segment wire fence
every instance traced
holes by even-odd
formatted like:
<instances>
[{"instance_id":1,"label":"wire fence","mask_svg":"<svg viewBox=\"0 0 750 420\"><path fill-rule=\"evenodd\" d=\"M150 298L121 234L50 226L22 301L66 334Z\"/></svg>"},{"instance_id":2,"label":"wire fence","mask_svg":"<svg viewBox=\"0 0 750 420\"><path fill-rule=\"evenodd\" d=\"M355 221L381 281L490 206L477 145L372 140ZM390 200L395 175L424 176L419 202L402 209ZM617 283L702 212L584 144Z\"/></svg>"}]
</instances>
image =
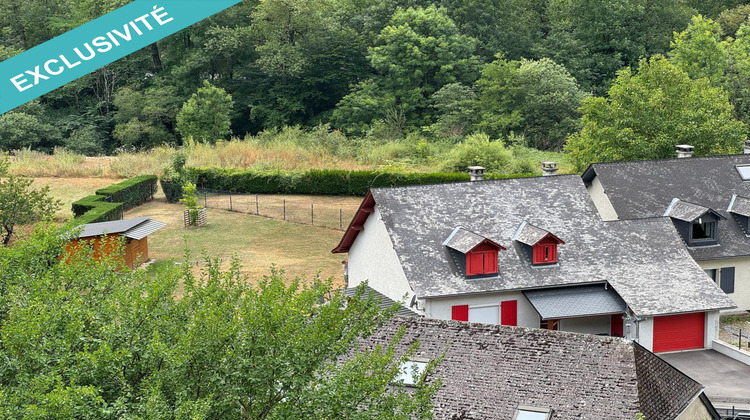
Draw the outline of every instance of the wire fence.
<instances>
[{"instance_id":1,"label":"wire fence","mask_svg":"<svg viewBox=\"0 0 750 420\"><path fill-rule=\"evenodd\" d=\"M314 197L265 195L261 194L241 194L225 191L209 189L199 189L197 192L200 204L207 208L219 209L267 217L299 224L311 225L340 230L344 230L353 216L356 210L355 206L344 207L323 201L315 202Z\"/></svg>"}]
</instances>

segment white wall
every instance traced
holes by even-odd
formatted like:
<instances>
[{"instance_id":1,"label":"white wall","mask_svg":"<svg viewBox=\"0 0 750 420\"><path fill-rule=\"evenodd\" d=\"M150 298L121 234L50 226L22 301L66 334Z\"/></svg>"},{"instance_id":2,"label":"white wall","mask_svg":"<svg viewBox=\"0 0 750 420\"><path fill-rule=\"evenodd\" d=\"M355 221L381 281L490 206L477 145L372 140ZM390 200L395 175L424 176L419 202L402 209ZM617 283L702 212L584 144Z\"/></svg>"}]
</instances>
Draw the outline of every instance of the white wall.
<instances>
[{"instance_id":1,"label":"white wall","mask_svg":"<svg viewBox=\"0 0 750 420\"><path fill-rule=\"evenodd\" d=\"M540 324L540 319L535 310L521 292L509 292L493 293L474 295L467 295L456 297L426 299L425 304L425 314L427 318L431 318L449 320L452 318L452 306L457 305L466 305L473 306L497 304L503 301L512 300L517 300L517 325L527 327L538 328Z\"/></svg>"},{"instance_id":2,"label":"white wall","mask_svg":"<svg viewBox=\"0 0 750 420\"><path fill-rule=\"evenodd\" d=\"M562 319L560 322L560 330L574 332L593 334L605 334L609 335L611 332L611 316L606 316L588 317L582 318Z\"/></svg>"},{"instance_id":3,"label":"white wall","mask_svg":"<svg viewBox=\"0 0 750 420\"><path fill-rule=\"evenodd\" d=\"M719 340L720 316L719 311L705 312L705 335L704 348L712 348L714 340Z\"/></svg>"},{"instance_id":4,"label":"white wall","mask_svg":"<svg viewBox=\"0 0 750 420\"><path fill-rule=\"evenodd\" d=\"M369 216L364 225L364 229L359 234L349 250L348 259L349 287L354 287L367 280L370 287L398 302L404 301L408 306L414 293L411 290L380 213L376 205L374 211ZM405 301L403 295L407 295Z\"/></svg>"},{"instance_id":5,"label":"white wall","mask_svg":"<svg viewBox=\"0 0 750 420\"><path fill-rule=\"evenodd\" d=\"M653 318L646 318L638 323L638 338L637 342L649 351L653 351Z\"/></svg>"},{"instance_id":6,"label":"white wall","mask_svg":"<svg viewBox=\"0 0 750 420\"><path fill-rule=\"evenodd\" d=\"M587 188L588 191L602 219L605 221L617 220L618 216L601 183L597 175L593 179L591 183Z\"/></svg>"},{"instance_id":7,"label":"white wall","mask_svg":"<svg viewBox=\"0 0 750 420\"><path fill-rule=\"evenodd\" d=\"M702 261L697 261L698 265L705 270L712 269L717 269L717 282L721 274L719 272L722 267L735 267L735 292L726 295L738 306L738 308L724 311L728 313L733 312L744 312L750 309L750 258L746 257L736 258L718 260Z\"/></svg>"}]
</instances>

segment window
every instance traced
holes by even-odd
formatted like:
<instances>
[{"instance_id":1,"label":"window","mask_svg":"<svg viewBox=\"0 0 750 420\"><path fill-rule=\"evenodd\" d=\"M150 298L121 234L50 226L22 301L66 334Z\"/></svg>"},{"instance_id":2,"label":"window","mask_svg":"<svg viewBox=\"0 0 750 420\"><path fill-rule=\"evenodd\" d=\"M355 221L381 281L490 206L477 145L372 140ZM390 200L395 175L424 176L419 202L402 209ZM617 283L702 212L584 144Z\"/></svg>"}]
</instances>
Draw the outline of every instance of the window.
<instances>
[{"instance_id":1,"label":"window","mask_svg":"<svg viewBox=\"0 0 750 420\"><path fill-rule=\"evenodd\" d=\"M743 180L743 181L747 181L750 180L750 165L736 165L736 169Z\"/></svg>"},{"instance_id":2,"label":"window","mask_svg":"<svg viewBox=\"0 0 750 420\"><path fill-rule=\"evenodd\" d=\"M474 275L493 274L498 274L498 252L495 248L488 250L478 250L472 251L466 254L466 276Z\"/></svg>"},{"instance_id":3,"label":"window","mask_svg":"<svg viewBox=\"0 0 750 420\"><path fill-rule=\"evenodd\" d=\"M468 317L469 322L483 323L488 324L498 324L500 315L499 309L499 305L486 305L484 306L470 307Z\"/></svg>"},{"instance_id":4,"label":"window","mask_svg":"<svg viewBox=\"0 0 750 420\"><path fill-rule=\"evenodd\" d=\"M734 293L735 271L735 267L725 267L721 268L719 285L724 292L728 294L730 293Z\"/></svg>"},{"instance_id":5,"label":"window","mask_svg":"<svg viewBox=\"0 0 750 420\"><path fill-rule=\"evenodd\" d=\"M402 384L409 386L415 386L424 373L428 364L428 360L411 360L405 362L401 365L399 375L395 378L395 382L403 381Z\"/></svg>"},{"instance_id":6,"label":"window","mask_svg":"<svg viewBox=\"0 0 750 420\"><path fill-rule=\"evenodd\" d=\"M540 244L533 247L533 264L552 264L557 262L557 244L553 243L551 244Z\"/></svg>"},{"instance_id":7,"label":"window","mask_svg":"<svg viewBox=\"0 0 750 420\"><path fill-rule=\"evenodd\" d=\"M516 411L513 420L546 420L550 419L551 414L551 410L542 408L533 407L519 406Z\"/></svg>"},{"instance_id":8,"label":"window","mask_svg":"<svg viewBox=\"0 0 750 420\"><path fill-rule=\"evenodd\" d=\"M698 220L692 223L691 230L691 239L696 241L707 240L716 240L716 221L713 220L707 221L702 220L700 217Z\"/></svg>"},{"instance_id":9,"label":"window","mask_svg":"<svg viewBox=\"0 0 750 420\"><path fill-rule=\"evenodd\" d=\"M716 282L717 278L717 270L715 269L706 269L708 270L704 270L709 277L715 282Z\"/></svg>"}]
</instances>

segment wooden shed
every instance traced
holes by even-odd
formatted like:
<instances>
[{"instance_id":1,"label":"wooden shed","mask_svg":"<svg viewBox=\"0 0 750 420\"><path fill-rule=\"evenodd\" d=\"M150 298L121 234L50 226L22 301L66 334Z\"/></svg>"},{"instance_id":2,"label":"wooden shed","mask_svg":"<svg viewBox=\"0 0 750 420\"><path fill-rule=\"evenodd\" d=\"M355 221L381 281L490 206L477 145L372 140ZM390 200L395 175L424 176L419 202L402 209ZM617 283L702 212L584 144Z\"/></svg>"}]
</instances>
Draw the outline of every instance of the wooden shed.
<instances>
[{"instance_id":1,"label":"wooden shed","mask_svg":"<svg viewBox=\"0 0 750 420\"><path fill-rule=\"evenodd\" d=\"M123 254L124 262L131 269L149 259L148 248L148 236L167 225L165 223L153 220L149 217L140 217L131 219L87 224L77 233L77 237L71 240L66 249L72 254L76 252L83 246L87 246L93 248L94 258L99 258L103 255L110 255L117 247L117 242L113 241L116 237L124 237L124 250Z\"/></svg>"}]
</instances>

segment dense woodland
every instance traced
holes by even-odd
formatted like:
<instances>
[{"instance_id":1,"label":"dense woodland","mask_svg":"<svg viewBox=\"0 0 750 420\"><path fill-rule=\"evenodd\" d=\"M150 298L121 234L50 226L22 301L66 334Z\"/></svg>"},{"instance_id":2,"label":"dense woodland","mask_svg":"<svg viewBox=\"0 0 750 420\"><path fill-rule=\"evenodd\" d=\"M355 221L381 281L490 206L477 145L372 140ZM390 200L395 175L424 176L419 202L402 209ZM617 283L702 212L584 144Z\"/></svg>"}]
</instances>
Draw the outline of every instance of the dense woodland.
<instances>
[{"instance_id":1,"label":"dense woodland","mask_svg":"<svg viewBox=\"0 0 750 420\"><path fill-rule=\"evenodd\" d=\"M89 156L181 144L188 138L208 142L294 127L340 131L353 141L406 141L414 143L460 143L469 135L485 147L494 142L546 150L567 150L579 168L591 161L671 156L675 143L694 143L697 155L736 152L747 135L750 118L750 26L745 26L750 6L734 0L471 0L248 0L0 117L0 149L9 150L28 148L50 152L58 145ZM0 59L6 59L125 4L128 0L0 0Z\"/></svg>"}]
</instances>

